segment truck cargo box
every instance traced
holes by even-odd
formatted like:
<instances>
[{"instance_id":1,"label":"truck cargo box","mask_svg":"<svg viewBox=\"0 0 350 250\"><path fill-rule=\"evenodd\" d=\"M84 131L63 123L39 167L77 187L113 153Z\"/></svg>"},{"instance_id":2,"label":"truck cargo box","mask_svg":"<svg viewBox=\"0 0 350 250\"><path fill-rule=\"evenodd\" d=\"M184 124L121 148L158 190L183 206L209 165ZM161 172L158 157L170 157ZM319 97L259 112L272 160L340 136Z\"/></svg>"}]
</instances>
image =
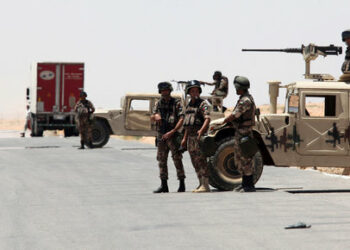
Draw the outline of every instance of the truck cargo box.
<instances>
[{"instance_id":1,"label":"truck cargo box","mask_svg":"<svg viewBox=\"0 0 350 250\"><path fill-rule=\"evenodd\" d=\"M41 136L44 130L49 130L64 129L66 135L71 135L76 132L74 114L73 110L76 103L79 99L79 94L84 88L84 63L73 63L51 62L41 62L33 65L32 69L33 77L33 81L30 90L27 91L32 117L31 127L32 127L32 136Z\"/></svg>"}]
</instances>

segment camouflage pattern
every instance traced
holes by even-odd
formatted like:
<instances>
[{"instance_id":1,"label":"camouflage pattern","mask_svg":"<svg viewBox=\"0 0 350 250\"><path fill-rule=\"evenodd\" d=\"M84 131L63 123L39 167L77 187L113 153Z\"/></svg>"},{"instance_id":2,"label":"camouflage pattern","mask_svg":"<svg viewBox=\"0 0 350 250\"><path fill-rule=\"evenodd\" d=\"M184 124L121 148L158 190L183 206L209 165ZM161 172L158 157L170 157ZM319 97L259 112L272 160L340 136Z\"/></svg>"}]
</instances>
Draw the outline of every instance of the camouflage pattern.
<instances>
[{"instance_id":1,"label":"camouflage pattern","mask_svg":"<svg viewBox=\"0 0 350 250\"><path fill-rule=\"evenodd\" d=\"M86 143L90 141L92 141L92 127L91 114L94 110L94 106L93 105L90 101L86 100L79 100L75 106L74 110L77 114L78 121L77 122L81 140L82 141Z\"/></svg>"},{"instance_id":2,"label":"camouflage pattern","mask_svg":"<svg viewBox=\"0 0 350 250\"><path fill-rule=\"evenodd\" d=\"M239 147L239 143L242 137L249 136L247 135L253 136L252 132L252 128L255 124L255 109L256 109L254 101L251 95L248 92L241 96L237 103L234 109L232 114L234 117L233 123L235 128L234 143L234 153L235 163L239 172L244 175L248 176L253 174L253 166L252 162L253 158L252 157L248 158L243 157L242 154L241 148Z\"/></svg>"},{"instance_id":3,"label":"camouflage pattern","mask_svg":"<svg viewBox=\"0 0 350 250\"><path fill-rule=\"evenodd\" d=\"M184 117L183 107L181 101L181 100L171 97L169 101L166 101L165 98L162 98L156 102L152 112L153 115L158 113L162 118L162 122L166 121L165 122L167 126L162 128L161 126L157 126L157 129L158 133L162 133L164 134L175 128L176 125L181 117Z\"/></svg>"},{"instance_id":4,"label":"camouflage pattern","mask_svg":"<svg viewBox=\"0 0 350 250\"><path fill-rule=\"evenodd\" d=\"M157 157L160 174L160 179L164 180L168 180L168 168L167 164L169 151L171 151L173 161L176 168L177 174L178 179L181 180L185 178L185 174L183 165L182 160L182 153L178 151L179 147L178 143L175 140L174 136L166 141L162 140L162 136L176 127L176 125L180 119L184 116L183 109L182 105L180 100L171 97L169 101L162 97L159 101L157 101L153 110L152 114L159 114L162 119L162 125L157 127Z\"/></svg>"},{"instance_id":5,"label":"camouflage pattern","mask_svg":"<svg viewBox=\"0 0 350 250\"><path fill-rule=\"evenodd\" d=\"M184 126L187 131L188 135L187 142L187 149L190 155L191 161L199 179L202 177L208 177L208 168L206 156L202 152L199 145L198 134L196 133L200 130L203 125L205 119L210 118L210 114L209 107L206 101L202 100L203 99L199 99L193 104L191 102L187 105L185 113Z\"/></svg>"},{"instance_id":6,"label":"camouflage pattern","mask_svg":"<svg viewBox=\"0 0 350 250\"><path fill-rule=\"evenodd\" d=\"M224 76L222 76L220 81L214 81L215 87L212 93L213 93L213 96L219 96L225 98L227 96L228 92L228 78Z\"/></svg>"},{"instance_id":7,"label":"camouflage pattern","mask_svg":"<svg viewBox=\"0 0 350 250\"><path fill-rule=\"evenodd\" d=\"M345 60L342 66L342 72L345 73L350 73L350 47L348 47L345 54Z\"/></svg>"},{"instance_id":8,"label":"camouflage pattern","mask_svg":"<svg viewBox=\"0 0 350 250\"><path fill-rule=\"evenodd\" d=\"M213 91L212 92L212 98L211 102L214 107L222 107L223 103L223 99L227 97L228 93L228 87L229 85L228 78L224 76L223 75L219 81L215 81L212 83L204 82L204 84L210 85L214 85L215 87Z\"/></svg>"},{"instance_id":9,"label":"camouflage pattern","mask_svg":"<svg viewBox=\"0 0 350 250\"><path fill-rule=\"evenodd\" d=\"M185 178L185 174L183 165L182 160L182 153L178 151L178 147L177 143L174 142L174 138L169 139L165 141L161 139L161 136L158 136L157 139L158 140L157 145L157 158L159 165L160 175L160 179L165 180L169 179L168 178L168 168L167 164L169 151L171 151L172 157L177 173L177 177L180 181L181 180Z\"/></svg>"},{"instance_id":10,"label":"camouflage pattern","mask_svg":"<svg viewBox=\"0 0 350 250\"><path fill-rule=\"evenodd\" d=\"M189 135L187 141L187 149L190 155L191 161L194 168L199 179L202 177L209 177L208 170L207 160L205 155L201 152L199 145L199 141L198 141L196 132L194 133L190 133L193 135Z\"/></svg>"}]
</instances>

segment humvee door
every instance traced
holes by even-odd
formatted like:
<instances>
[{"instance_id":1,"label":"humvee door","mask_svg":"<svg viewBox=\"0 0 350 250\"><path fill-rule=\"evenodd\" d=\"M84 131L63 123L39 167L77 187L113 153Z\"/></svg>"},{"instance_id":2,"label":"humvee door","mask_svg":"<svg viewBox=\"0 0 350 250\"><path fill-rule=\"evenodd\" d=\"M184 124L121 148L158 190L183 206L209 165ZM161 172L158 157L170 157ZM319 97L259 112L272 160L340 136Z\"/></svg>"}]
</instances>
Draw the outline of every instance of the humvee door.
<instances>
[{"instance_id":1,"label":"humvee door","mask_svg":"<svg viewBox=\"0 0 350 250\"><path fill-rule=\"evenodd\" d=\"M150 118L152 108L155 102L155 98L151 97L147 98L148 97L130 97L127 101L125 124L125 129L127 130L144 131L151 131L152 129Z\"/></svg>"},{"instance_id":2,"label":"humvee door","mask_svg":"<svg viewBox=\"0 0 350 250\"><path fill-rule=\"evenodd\" d=\"M300 92L300 104L299 119L297 119L297 131L300 136L300 145L297 149L298 153L302 155L348 155L349 145L344 136L349 126L348 92L344 90L330 90L318 91L306 90Z\"/></svg>"}]
</instances>

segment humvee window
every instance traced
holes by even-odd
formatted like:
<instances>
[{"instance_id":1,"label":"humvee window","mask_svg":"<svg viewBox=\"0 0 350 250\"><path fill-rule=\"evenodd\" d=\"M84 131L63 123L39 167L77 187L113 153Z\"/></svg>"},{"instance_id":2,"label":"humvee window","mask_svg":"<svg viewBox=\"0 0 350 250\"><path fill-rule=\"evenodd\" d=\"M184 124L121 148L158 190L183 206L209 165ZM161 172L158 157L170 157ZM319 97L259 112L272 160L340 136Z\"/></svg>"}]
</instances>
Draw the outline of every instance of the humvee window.
<instances>
[{"instance_id":1,"label":"humvee window","mask_svg":"<svg viewBox=\"0 0 350 250\"><path fill-rule=\"evenodd\" d=\"M133 99L132 101L131 99L130 107L130 111L149 111L150 105L150 101L148 100Z\"/></svg>"},{"instance_id":2,"label":"humvee window","mask_svg":"<svg viewBox=\"0 0 350 250\"><path fill-rule=\"evenodd\" d=\"M311 117L335 117L336 115L336 96L332 95L319 96L315 96L307 95L305 98L305 115Z\"/></svg>"}]
</instances>

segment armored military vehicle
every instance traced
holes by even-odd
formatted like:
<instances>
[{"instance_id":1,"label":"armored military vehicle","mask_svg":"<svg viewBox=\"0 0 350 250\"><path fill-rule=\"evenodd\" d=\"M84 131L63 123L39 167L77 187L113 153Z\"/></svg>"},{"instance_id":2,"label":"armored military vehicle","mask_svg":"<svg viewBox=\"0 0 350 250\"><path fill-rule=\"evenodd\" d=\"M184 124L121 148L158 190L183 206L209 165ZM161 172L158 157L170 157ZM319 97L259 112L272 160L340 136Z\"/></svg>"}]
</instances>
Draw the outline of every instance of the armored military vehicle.
<instances>
[{"instance_id":1,"label":"armored military vehicle","mask_svg":"<svg viewBox=\"0 0 350 250\"><path fill-rule=\"evenodd\" d=\"M260 178L264 165L271 165L280 167L295 166L350 167L350 126L349 113L350 79L349 75L342 75L339 82L330 75L326 74L310 74L310 62L320 55L340 55L343 49L332 45L323 47L311 44L298 49L270 50L242 50L246 51L280 51L290 53L302 53L306 64L305 78L310 80L292 82L282 86L278 81L269 82L270 108L271 114L256 116L256 124L254 128L254 136L259 148L254 158L255 176L255 183ZM204 139L206 154L209 158L210 174L210 184L221 190L231 190L241 182L241 177L237 170L234 162L233 141L233 136L235 132L234 124L222 124L224 118L211 122L208 136ZM286 88L286 104L284 113L276 114L277 99L280 88ZM312 106L315 102L322 106L322 112L316 112Z\"/></svg>"},{"instance_id":2,"label":"armored military vehicle","mask_svg":"<svg viewBox=\"0 0 350 250\"><path fill-rule=\"evenodd\" d=\"M160 99L160 94L150 93L152 94L136 93L128 93L121 99L121 109L95 112L94 117L94 123L92 131L93 143L93 147L102 147L109 141L110 135L131 136L156 136L156 125L149 120L156 101ZM187 100L183 93L172 93L173 98L181 99L184 105L186 104ZM222 112L211 112L211 119L215 120L224 116ZM203 99L210 99L211 97L207 96Z\"/></svg>"}]
</instances>

